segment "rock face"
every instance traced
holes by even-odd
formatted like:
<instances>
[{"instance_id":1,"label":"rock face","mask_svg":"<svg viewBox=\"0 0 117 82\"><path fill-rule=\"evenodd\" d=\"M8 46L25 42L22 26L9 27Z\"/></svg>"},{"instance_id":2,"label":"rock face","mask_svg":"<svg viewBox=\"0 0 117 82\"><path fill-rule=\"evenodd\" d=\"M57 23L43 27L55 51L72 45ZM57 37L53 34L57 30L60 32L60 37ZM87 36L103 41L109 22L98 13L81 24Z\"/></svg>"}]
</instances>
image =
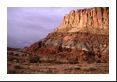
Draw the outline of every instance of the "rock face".
<instances>
[{"instance_id":1,"label":"rock face","mask_svg":"<svg viewBox=\"0 0 117 82\"><path fill-rule=\"evenodd\" d=\"M94 28L105 29L107 29L103 31L107 31L109 28L109 9L106 7L97 7L95 8L85 9L77 10L73 10L68 14L65 15L63 20L59 26L55 29L55 32L74 32L85 31L86 26L87 28L91 28L93 29Z\"/></svg>"},{"instance_id":2,"label":"rock face","mask_svg":"<svg viewBox=\"0 0 117 82\"><path fill-rule=\"evenodd\" d=\"M47 37L40 41L33 44L29 47L24 48L23 51L26 52L30 53L32 55L39 55L41 59L41 60L46 61L46 60L56 62L73 63L77 63L90 62L88 63L97 62L108 62L109 60L109 32L108 34L109 28L109 8L105 7L99 7L95 8L90 8L78 10L74 10L72 11L68 14L64 16L63 20L57 28L51 33L49 33Z\"/></svg>"}]
</instances>

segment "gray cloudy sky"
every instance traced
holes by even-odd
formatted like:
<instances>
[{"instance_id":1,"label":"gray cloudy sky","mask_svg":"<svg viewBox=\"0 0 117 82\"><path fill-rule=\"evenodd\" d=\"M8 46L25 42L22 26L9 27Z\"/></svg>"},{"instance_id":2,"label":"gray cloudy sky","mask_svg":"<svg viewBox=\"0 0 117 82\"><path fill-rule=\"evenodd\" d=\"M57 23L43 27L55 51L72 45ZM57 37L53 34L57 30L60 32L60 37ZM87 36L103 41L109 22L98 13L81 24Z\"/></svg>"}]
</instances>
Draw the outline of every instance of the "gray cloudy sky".
<instances>
[{"instance_id":1,"label":"gray cloudy sky","mask_svg":"<svg viewBox=\"0 0 117 82\"><path fill-rule=\"evenodd\" d=\"M28 46L35 42L40 40L45 37L48 33L53 31L53 29L57 27L62 19L63 19L63 16L72 10L77 9L81 9L78 7L8 7L7 10L7 46L10 47L20 48L23 47Z\"/></svg>"}]
</instances>

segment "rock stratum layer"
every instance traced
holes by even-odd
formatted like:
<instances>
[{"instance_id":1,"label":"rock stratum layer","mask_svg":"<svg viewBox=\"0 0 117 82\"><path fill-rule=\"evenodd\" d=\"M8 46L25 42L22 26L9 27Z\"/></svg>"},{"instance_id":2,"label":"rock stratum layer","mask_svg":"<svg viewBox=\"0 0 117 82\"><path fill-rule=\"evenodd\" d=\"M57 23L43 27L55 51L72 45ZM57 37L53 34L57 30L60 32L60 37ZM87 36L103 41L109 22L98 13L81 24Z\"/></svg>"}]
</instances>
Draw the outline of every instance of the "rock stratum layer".
<instances>
[{"instance_id":1,"label":"rock stratum layer","mask_svg":"<svg viewBox=\"0 0 117 82\"><path fill-rule=\"evenodd\" d=\"M28 53L32 55L38 55L42 61L46 61L64 63L81 63L86 62L90 63L95 62L108 62L109 60L109 21L109 8L107 7L99 7L95 8L90 8L78 10L74 10L72 11L68 14L64 16L63 20L57 28L51 33L49 33L47 37L42 40L35 43L30 46L23 49L23 51Z\"/></svg>"},{"instance_id":2,"label":"rock stratum layer","mask_svg":"<svg viewBox=\"0 0 117 82\"><path fill-rule=\"evenodd\" d=\"M65 15L63 20L60 24L55 30L55 32L76 32L83 31L87 30L84 28L91 28L92 31L93 27L95 29L99 28L100 29L105 29L102 31L107 31L109 28L109 9L106 7L100 7L95 8L84 9L78 10L73 10L68 14Z\"/></svg>"}]
</instances>

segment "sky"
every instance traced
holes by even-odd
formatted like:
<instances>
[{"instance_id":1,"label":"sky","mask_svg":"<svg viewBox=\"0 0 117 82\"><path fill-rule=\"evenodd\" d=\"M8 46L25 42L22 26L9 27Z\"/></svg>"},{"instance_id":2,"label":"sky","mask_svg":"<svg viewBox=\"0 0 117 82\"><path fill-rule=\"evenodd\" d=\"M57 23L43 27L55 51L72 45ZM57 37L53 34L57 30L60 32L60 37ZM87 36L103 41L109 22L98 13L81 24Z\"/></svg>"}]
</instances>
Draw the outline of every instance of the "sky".
<instances>
[{"instance_id":1,"label":"sky","mask_svg":"<svg viewBox=\"0 0 117 82\"><path fill-rule=\"evenodd\" d=\"M79 7L8 7L7 10L7 47L18 48L28 47L29 46L35 42L36 42L42 39L47 36L47 34L51 32L59 25L63 18L65 14L69 13L71 10L82 9Z\"/></svg>"}]
</instances>

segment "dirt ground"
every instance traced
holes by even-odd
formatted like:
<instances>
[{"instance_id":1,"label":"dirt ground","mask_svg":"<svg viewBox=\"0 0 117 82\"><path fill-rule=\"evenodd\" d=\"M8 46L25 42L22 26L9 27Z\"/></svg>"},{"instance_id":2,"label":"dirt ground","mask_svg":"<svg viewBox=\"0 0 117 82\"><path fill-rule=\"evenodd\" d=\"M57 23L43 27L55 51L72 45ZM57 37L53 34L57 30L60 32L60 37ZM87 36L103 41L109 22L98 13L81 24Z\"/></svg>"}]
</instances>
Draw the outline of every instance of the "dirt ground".
<instances>
[{"instance_id":1,"label":"dirt ground","mask_svg":"<svg viewBox=\"0 0 117 82\"><path fill-rule=\"evenodd\" d=\"M52 63L44 62L38 62L34 63L34 62L32 63L28 61L28 55L25 54L21 52L12 51L8 51L7 62L7 73L10 74L108 74L109 72L109 64L107 63L81 63L72 64L68 63L54 63L50 62Z\"/></svg>"},{"instance_id":2,"label":"dirt ground","mask_svg":"<svg viewBox=\"0 0 117 82\"><path fill-rule=\"evenodd\" d=\"M106 63L94 64L58 64L42 63L38 63L22 64L20 65L16 63L9 63L8 66L8 74L108 74L109 72L108 65Z\"/></svg>"}]
</instances>

